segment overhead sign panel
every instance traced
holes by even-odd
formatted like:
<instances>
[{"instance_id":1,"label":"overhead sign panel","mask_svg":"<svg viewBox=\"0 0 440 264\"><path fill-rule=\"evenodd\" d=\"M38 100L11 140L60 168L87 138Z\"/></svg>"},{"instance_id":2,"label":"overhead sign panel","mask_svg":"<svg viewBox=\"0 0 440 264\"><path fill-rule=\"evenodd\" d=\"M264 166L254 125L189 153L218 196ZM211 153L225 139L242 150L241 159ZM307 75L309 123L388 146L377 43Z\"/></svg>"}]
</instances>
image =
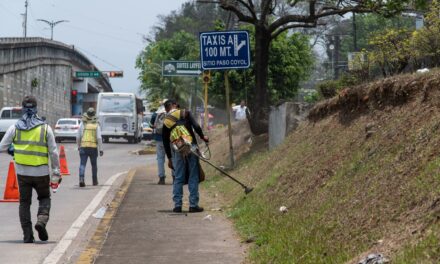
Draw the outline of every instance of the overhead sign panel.
<instances>
[{"instance_id":1,"label":"overhead sign panel","mask_svg":"<svg viewBox=\"0 0 440 264\"><path fill-rule=\"evenodd\" d=\"M77 78L97 78L101 76L101 72L99 71L78 71L74 73Z\"/></svg>"},{"instance_id":2,"label":"overhead sign panel","mask_svg":"<svg viewBox=\"0 0 440 264\"><path fill-rule=\"evenodd\" d=\"M231 69L250 68L250 54L249 35L247 31L218 31L216 32L204 32L200 33L200 49L202 69L206 70L219 69Z\"/></svg>"},{"instance_id":3,"label":"overhead sign panel","mask_svg":"<svg viewBox=\"0 0 440 264\"><path fill-rule=\"evenodd\" d=\"M199 76L201 73L201 65L200 61L162 61L162 76Z\"/></svg>"}]
</instances>

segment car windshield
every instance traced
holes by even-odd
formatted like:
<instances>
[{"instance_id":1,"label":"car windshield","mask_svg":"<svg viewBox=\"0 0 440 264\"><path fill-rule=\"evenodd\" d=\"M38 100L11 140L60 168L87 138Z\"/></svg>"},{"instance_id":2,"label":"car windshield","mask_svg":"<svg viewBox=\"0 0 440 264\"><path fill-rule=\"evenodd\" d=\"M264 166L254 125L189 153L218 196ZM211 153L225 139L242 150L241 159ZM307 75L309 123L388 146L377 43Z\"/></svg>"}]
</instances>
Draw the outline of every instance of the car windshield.
<instances>
[{"instance_id":1,"label":"car windshield","mask_svg":"<svg viewBox=\"0 0 440 264\"><path fill-rule=\"evenodd\" d=\"M13 109L11 113L11 118L13 119L17 119L21 118L23 114L21 109Z\"/></svg>"},{"instance_id":2,"label":"car windshield","mask_svg":"<svg viewBox=\"0 0 440 264\"><path fill-rule=\"evenodd\" d=\"M102 97L100 103L100 112L109 113L132 113L134 110L134 102L133 98L127 97L115 97L111 96L113 97Z\"/></svg>"},{"instance_id":3,"label":"car windshield","mask_svg":"<svg viewBox=\"0 0 440 264\"><path fill-rule=\"evenodd\" d=\"M19 119L23 115L21 109L12 109L10 110L3 110L1 118L4 119Z\"/></svg>"},{"instance_id":4,"label":"car windshield","mask_svg":"<svg viewBox=\"0 0 440 264\"><path fill-rule=\"evenodd\" d=\"M151 119L152 115L145 115L143 118L143 122L145 123L149 123Z\"/></svg>"},{"instance_id":5,"label":"car windshield","mask_svg":"<svg viewBox=\"0 0 440 264\"><path fill-rule=\"evenodd\" d=\"M77 121L75 120L59 120L58 123L58 125L76 125L77 123Z\"/></svg>"}]
</instances>

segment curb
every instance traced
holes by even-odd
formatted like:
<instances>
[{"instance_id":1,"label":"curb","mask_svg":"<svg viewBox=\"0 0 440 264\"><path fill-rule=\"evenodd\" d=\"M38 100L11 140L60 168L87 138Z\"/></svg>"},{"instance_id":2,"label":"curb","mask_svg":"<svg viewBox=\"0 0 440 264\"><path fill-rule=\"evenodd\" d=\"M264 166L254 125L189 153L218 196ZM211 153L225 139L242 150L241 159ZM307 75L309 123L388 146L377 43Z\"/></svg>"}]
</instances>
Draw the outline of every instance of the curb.
<instances>
[{"instance_id":1,"label":"curb","mask_svg":"<svg viewBox=\"0 0 440 264\"><path fill-rule=\"evenodd\" d=\"M131 169L128 173L121 186L119 190L108 207L106 212L104 216L101 220L95 232L84 251L81 254L76 262L78 264L87 264L94 263L98 254L102 248L103 245L106 240L108 232L112 224L113 218L118 210L130 186L137 169Z\"/></svg>"}]
</instances>

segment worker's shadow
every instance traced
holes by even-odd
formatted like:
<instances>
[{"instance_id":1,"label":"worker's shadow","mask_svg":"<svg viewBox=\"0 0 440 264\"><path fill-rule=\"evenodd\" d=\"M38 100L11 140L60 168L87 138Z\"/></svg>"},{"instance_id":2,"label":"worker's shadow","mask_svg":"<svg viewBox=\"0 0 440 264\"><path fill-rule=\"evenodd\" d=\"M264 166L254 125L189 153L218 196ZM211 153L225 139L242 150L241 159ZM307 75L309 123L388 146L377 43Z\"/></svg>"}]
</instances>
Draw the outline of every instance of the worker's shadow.
<instances>
[{"instance_id":1,"label":"worker's shadow","mask_svg":"<svg viewBox=\"0 0 440 264\"><path fill-rule=\"evenodd\" d=\"M22 242L24 241L22 240L5 240L1 241L0 239L0 244L27 244ZM54 241L39 241L35 240L33 244L55 244L58 242Z\"/></svg>"},{"instance_id":2,"label":"worker's shadow","mask_svg":"<svg viewBox=\"0 0 440 264\"><path fill-rule=\"evenodd\" d=\"M176 213L171 210L157 210L157 212L161 213L165 213L171 216L187 216L187 213L189 212L182 211L182 213Z\"/></svg>"}]
</instances>

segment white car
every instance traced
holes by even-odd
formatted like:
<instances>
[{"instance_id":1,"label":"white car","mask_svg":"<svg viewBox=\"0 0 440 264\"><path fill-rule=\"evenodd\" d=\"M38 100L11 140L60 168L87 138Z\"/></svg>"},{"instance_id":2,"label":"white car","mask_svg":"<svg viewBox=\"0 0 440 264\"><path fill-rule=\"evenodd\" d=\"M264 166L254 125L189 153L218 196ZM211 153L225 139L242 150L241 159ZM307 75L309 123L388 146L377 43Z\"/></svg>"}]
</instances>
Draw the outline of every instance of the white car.
<instances>
[{"instance_id":1,"label":"white car","mask_svg":"<svg viewBox=\"0 0 440 264\"><path fill-rule=\"evenodd\" d=\"M57 121L54 132L56 142L60 142L63 140L68 139L75 140L79 129L80 128L81 120L76 118L62 118Z\"/></svg>"}]
</instances>

